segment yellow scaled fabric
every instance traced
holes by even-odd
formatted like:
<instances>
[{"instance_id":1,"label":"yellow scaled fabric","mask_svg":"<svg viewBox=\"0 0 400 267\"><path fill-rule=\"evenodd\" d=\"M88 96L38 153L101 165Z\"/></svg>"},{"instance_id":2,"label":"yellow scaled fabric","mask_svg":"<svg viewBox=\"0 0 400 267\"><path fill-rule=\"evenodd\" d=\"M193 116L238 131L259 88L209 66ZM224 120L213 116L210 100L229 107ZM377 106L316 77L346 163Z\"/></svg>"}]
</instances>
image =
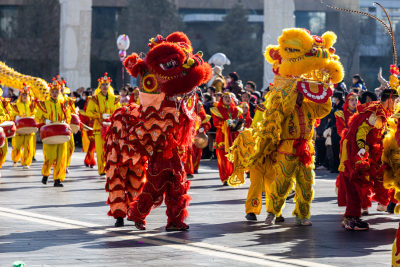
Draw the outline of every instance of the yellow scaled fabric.
<instances>
[{"instance_id":1,"label":"yellow scaled fabric","mask_svg":"<svg viewBox=\"0 0 400 267\"><path fill-rule=\"evenodd\" d=\"M67 142L62 144L57 144L51 145L47 144L43 144L44 163L42 169L42 176L49 176L52 165L53 167L53 179L62 181L65 179L66 165L66 152ZM47 99L46 101L39 103L36 114L36 119L41 122L45 122L46 118L53 122L66 122L70 121L70 109L66 108L62 100L59 99L55 101L51 99Z\"/></svg>"},{"instance_id":2,"label":"yellow scaled fabric","mask_svg":"<svg viewBox=\"0 0 400 267\"><path fill-rule=\"evenodd\" d=\"M96 154L97 156L98 172L101 176L104 172L105 164L103 147L104 145L104 141L102 138L100 130L101 130L101 125L103 121L103 114L113 114L114 111L121 106L119 100L119 96L115 96L114 94L110 94L110 89L107 97L100 92L96 90L98 93L89 100L87 108L84 114L90 118L94 119L94 124L93 128L95 140Z\"/></svg>"},{"instance_id":3,"label":"yellow scaled fabric","mask_svg":"<svg viewBox=\"0 0 400 267\"><path fill-rule=\"evenodd\" d=\"M274 172L275 178L270 188L270 192L268 202L268 211L278 216L280 215L285 205L286 198L292 189L294 182L296 182L295 191L296 192L294 201L296 202L295 208L292 215L296 215L301 219L310 217L310 205L312 201L314 193L313 192L314 177L315 175L313 170L314 166L313 164L307 167L298 161L297 156L288 155L279 153L276 158L276 164L274 164Z\"/></svg>"},{"instance_id":4,"label":"yellow scaled fabric","mask_svg":"<svg viewBox=\"0 0 400 267\"><path fill-rule=\"evenodd\" d=\"M13 162L15 163L21 160L21 164L24 166L30 166L34 155L35 149L35 144L34 146L35 139L35 135L34 133L25 135L16 134L12 141L12 148L11 157ZM26 117L34 117L35 111L35 105L31 102L29 98L27 100L24 104L21 100L21 97L19 97L16 103L11 103L11 116L14 121L16 116L18 116L21 118Z\"/></svg>"}]
</instances>

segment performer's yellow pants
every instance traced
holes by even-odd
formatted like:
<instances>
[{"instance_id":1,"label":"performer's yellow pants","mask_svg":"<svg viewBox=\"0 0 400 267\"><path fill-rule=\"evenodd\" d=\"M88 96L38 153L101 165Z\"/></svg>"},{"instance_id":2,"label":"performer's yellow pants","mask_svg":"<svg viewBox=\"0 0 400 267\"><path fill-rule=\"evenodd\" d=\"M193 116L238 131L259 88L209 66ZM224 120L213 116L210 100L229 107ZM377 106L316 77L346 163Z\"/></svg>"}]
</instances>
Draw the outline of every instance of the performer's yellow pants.
<instances>
[{"instance_id":1,"label":"performer's yellow pants","mask_svg":"<svg viewBox=\"0 0 400 267\"><path fill-rule=\"evenodd\" d=\"M32 157L34 158L36 154L36 144L37 146L36 139L37 141L36 137L36 134L33 134L33 152Z\"/></svg>"},{"instance_id":2,"label":"performer's yellow pants","mask_svg":"<svg viewBox=\"0 0 400 267\"><path fill-rule=\"evenodd\" d=\"M286 197L289 194L293 187L294 182L296 182L295 190L296 194L294 200L296 204L293 214L297 216L301 219L310 217L310 207L313 197L314 192L313 191L314 177L313 164L307 167L298 161L296 156L278 153L274 167L274 180L271 184L269 198L268 212L271 212L277 216L280 216L285 204Z\"/></svg>"},{"instance_id":3,"label":"performer's yellow pants","mask_svg":"<svg viewBox=\"0 0 400 267\"><path fill-rule=\"evenodd\" d=\"M67 142L67 167L71 166L70 165L72 155L75 149L74 135L71 132L71 138L69 142Z\"/></svg>"},{"instance_id":4,"label":"performer's yellow pants","mask_svg":"<svg viewBox=\"0 0 400 267\"><path fill-rule=\"evenodd\" d=\"M0 168L2 168L2 166L4 163L5 162L8 150L8 139L5 139L5 143L3 147L1 148L0 149Z\"/></svg>"},{"instance_id":5,"label":"performer's yellow pants","mask_svg":"<svg viewBox=\"0 0 400 267\"><path fill-rule=\"evenodd\" d=\"M105 164L104 155L104 141L100 133L98 134L95 133L94 135L95 139L95 145L97 158L98 172L100 175L104 173Z\"/></svg>"},{"instance_id":6,"label":"performer's yellow pants","mask_svg":"<svg viewBox=\"0 0 400 267\"><path fill-rule=\"evenodd\" d=\"M257 165L250 169L250 181L251 183L249 188L246 202L245 206L246 214L251 213L260 214L262 207L262 193L265 192L266 206L266 210L268 207L268 196L270 192L270 186L273 181L273 170L270 161L268 161L261 165Z\"/></svg>"},{"instance_id":7,"label":"performer's yellow pants","mask_svg":"<svg viewBox=\"0 0 400 267\"><path fill-rule=\"evenodd\" d=\"M42 169L42 176L50 176L51 167L53 167L53 180L59 180L64 181L65 177L66 169L66 158L67 143L61 144L43 144L44 162Z\"/></svg>"},{"instance_id":8,"label":"performer's yellow pants","mask_svg":"<svg viewBox=\"0 0 400 267\"><path fill-rule=\"evenodd\" d=\"M17 163L20 159L23 166L30 166L32 161L34 149L34 134L26 135L21 135L17 134L12 140L12 150L11 155L13 162ZM22 149L22 154L21 152Z\"/></svg>"}]
</instances>

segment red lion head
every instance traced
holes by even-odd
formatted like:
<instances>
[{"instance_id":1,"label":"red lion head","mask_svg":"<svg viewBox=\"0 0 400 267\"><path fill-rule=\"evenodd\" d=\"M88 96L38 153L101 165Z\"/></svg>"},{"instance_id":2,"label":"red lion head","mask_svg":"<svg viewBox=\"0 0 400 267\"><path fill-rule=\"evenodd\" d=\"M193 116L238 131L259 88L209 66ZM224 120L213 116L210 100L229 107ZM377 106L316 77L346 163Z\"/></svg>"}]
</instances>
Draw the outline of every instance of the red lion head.
<instances>
[{"instance_id":1,"label":"red lion head","mask_svg":"<svg viewBox=\"0 0 400 267\"><path fill-rule=\"evenodd\" d=\"M163 92L167 95L180 95L191 91L197 86L207 82L211 78L212 72L211 66L203 60L201 52L194 54L191 43L187 36L181 32L174 32L165 38L160 35L151 39L148 45L150 49L146 56L142 60L137 53L133 53L124 61L124 65L130 75L139 78L139 87L141 91L148 93L158 93Z\"/></svg>"}]
</instances>

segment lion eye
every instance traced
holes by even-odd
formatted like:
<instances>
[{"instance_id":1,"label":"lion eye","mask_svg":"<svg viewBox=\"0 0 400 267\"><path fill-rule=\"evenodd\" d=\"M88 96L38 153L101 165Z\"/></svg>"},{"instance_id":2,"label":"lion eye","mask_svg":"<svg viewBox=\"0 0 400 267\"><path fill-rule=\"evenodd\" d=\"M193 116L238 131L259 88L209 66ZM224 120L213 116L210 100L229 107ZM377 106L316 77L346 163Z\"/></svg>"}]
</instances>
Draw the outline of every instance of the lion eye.
<instances>
[{"instance_id":1,"label":"lion eye","mask_svg":"<svg viewBox=\"0 0 400 267\"><path fill-rule=\"evenodd\" d=\"M293 52L300 52L300 50L299 49L291 48L285 48L285 51L292 53Z\"/></svg>"}]
</instances>

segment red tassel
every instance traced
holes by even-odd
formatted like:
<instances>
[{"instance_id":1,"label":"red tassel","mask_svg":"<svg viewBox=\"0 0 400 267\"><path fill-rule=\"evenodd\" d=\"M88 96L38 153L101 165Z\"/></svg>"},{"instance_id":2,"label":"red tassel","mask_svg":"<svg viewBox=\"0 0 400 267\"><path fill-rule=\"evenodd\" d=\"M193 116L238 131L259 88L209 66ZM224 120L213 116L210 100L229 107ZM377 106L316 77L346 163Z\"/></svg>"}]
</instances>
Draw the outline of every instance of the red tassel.
<instances>
[{"instance_id":1,"label":"red tassel","mask_svg":"<svg viewBox=\"0 0 400 267\"><path fill-rule=\"evenodd\" d=\"M312 156L309 149L308 142L307 140L303 139L296 139L294 142L294 146L296 149L296 155L299 161L305 165L307 167L311 165L312 161Z\"/></svg>"}]
</instances>

